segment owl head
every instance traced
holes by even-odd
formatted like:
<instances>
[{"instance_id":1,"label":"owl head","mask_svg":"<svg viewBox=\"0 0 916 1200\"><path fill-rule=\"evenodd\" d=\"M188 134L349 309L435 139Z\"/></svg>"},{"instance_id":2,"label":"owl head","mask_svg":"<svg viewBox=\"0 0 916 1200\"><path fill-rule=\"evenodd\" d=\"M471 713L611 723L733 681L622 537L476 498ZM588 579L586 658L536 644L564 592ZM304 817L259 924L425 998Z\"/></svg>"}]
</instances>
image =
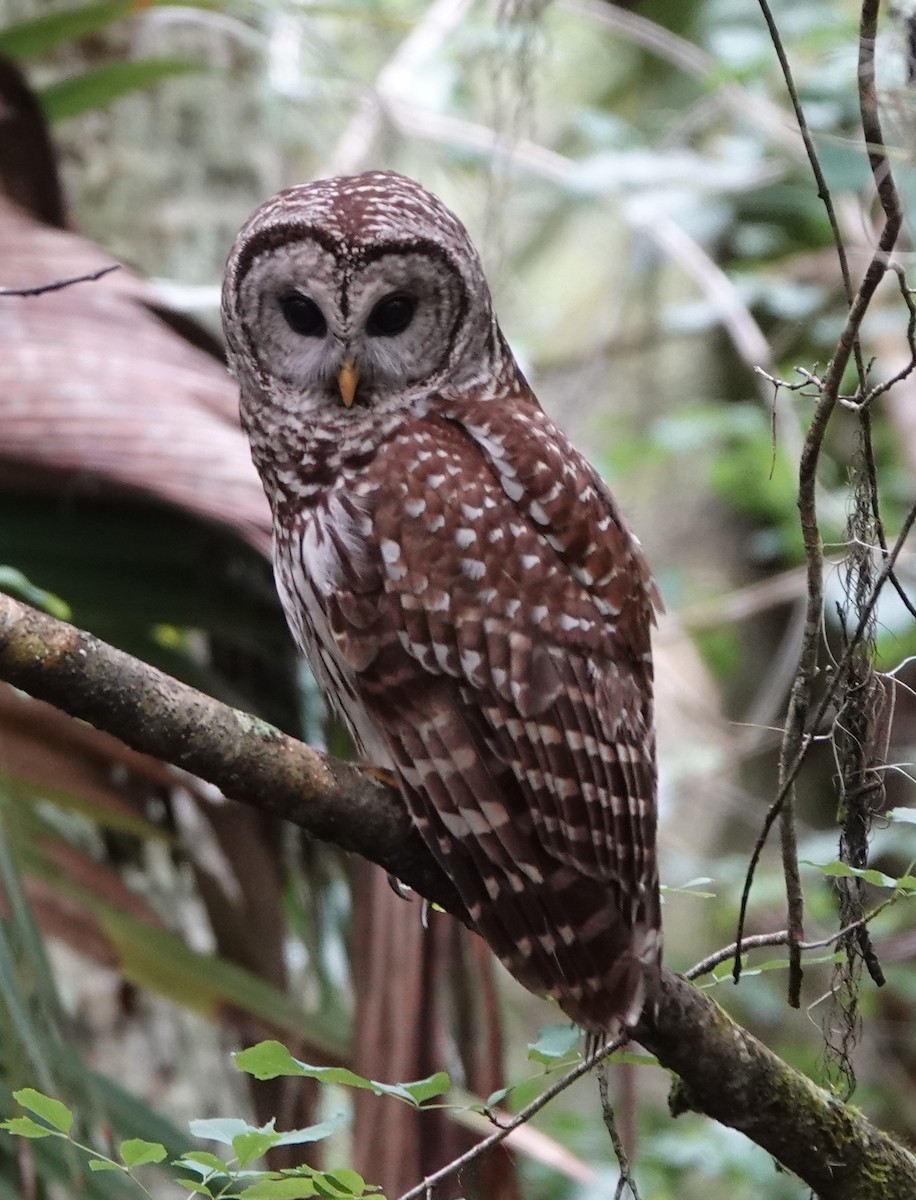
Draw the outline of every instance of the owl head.
<instances>
[{"instance_id":1,"label":"owl head","mask_svg":"<svg viewBox=\"0 0 916 1200\"><path fill-rule=\"evenodd\" d=\"M437 198L414 181L389 171L327 179L280 192L256 210L241 229L227 264L223 293L223 320L232 368L242 384L243 405L254 398L303 415L319 416L322 410L361 409L442 389L466 389L493 374L494 360L505 353L479 257L463 225Z\"/></svg>"}]
</instances>

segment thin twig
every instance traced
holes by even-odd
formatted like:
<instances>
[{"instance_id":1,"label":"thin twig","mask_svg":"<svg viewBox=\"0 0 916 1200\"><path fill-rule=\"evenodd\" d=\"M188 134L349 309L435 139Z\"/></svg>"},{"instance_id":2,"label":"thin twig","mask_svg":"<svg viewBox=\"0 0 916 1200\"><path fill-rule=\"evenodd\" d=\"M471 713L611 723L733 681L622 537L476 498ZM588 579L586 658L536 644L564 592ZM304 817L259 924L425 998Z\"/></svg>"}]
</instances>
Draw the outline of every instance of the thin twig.
<instances>
[{"instance_id":1,"label":"thin twig","mask_svg":"<svg viewBox=\"0 0 916 1200\"><path fill-rule=\"evenodd\" d=\"M868 408L873 406L875 400L886 393L909 376L916 367L916 303L911 290L908 286L904 270L900 263L890 262L887 269L895 274L901 295L908 312L907 343L910 353L909 361L899 370L882 383L871 388L861 397L859 408Z\"/></svg>"},{"instance_id":2,"label":"thin twig","mask_svg":"<svg viewBox=\"0 0 916 1200\"><path fill-rule=\"evenodd\" d=\"M867 602L860 613L858 623L849 643L836 668L835 677L839 680L871 617L881 592L894 573L894 567L906 540L916 522L916 500L914 500L902 523L896 540L885 560ZM815 727L826 711L836 687L836 681L829 696L825 695L815 715Z\"/></svg>"},{"instance_id":3,"label":"thin twig","mask_svg":"<svg viewBox=\"0 0 916 1200\"><path fill-rule=\"evenodd\" d=\"M77 284L96 281L101 278L120 268L120 264L112 264L94 272L27 288L0 288L0 297L34 297L61 290Z\"/></svg>"},{"instance_id":4,"label":"thin twig","mask_svg":"<svg viewBox=\"0 0 916 1200\"><path fill-rule=\"evenodd\" d=\"M903 268L899 263L890 262L887 267L896 277L900 293L908 312L906 339L910 354L909 361L893 375L882 383L870 389L861 399L859 409L861 416L864 454L872 504L872 509L878 541L885 560L888 553L884 524L880 512L876 468L871 433L870 410L875 400L908 377L916 367L916 305ZM916 617L916 608L898 579L896 573L892 572L889 578L902 603L912 616Z\"/></svg>"},{"instance_id":5,"label":"thin twig","mask_svg":"<svg viewBox=\"0 0 916 1200\"><path fill-rule=\"evenodd\" d=\"M863 439L863 449L872 505L872 515L879 545L883 559L887 559L888 549L883 521L880 512L877 487L877 474L871 430L871 415L869 411L863 411L860 416ZM916 618L916 607L907 594L896 573L892 571L888 578L902 603L912 616Z\"/></svg>"},{"instance_id":6,"label":"thin twig","mask_svg":"<svg viewBox=\"0 0 916 1200\"><path fill-rule=\"evenodd\" d=\"M898 557L916 520L916 500L904 520L897 538L875 582L871 595L860 616L859 622L834 670L831 683L825 690L811 721L811 732L805 734L794 759L767 814L751 856L741 900L736 947L746 940L742 937L751 885L759 859L773 825L806 757L820 723L835 698L852 653L860 641L881 592L891 576ZM736 983L740 977L740 959L739 955L734 976Z\"/></svg>"},{"instance_id":7,"label":"thin twig","mask_svg":"<svg viewBox=\"0 0 916 1200\"><path fill-rule=\"evenodd\" d=\"M397 1200L414 1200L418 1197L430 1195L436 1186L476 1160L492 1148L505 1140L512 1131L528 1121L547 1104L629 1040L628 1035L624 1034L619 1037L602 1045L513 1117L500 1126L495 1132L435 1172L425 1178L414 1187L400 1196Z\"/></svg>"},{"instance_id":8,"label":"thin twig","mask_svg":"<svg viewBox=\"0 0 916 1200\"><path fill-rule=\"evenodd\" d=\"M685 978L693 980L711 971L720 964L743 954L750 949L783 945L787 943L789 935L787 929L766 934L748 936L737 942L721 948L707 956L684 973Z\"/></svg>"},{"instance_id":9,"label":"thin twig","mask_svg":"<svg viewBox=\"0 0 916 1200\"><path fill-rule=\"evenodd\" d=\"M809 164L818 188L818 197L824 205L839 263L847 304L852 304L853 290L846 252L828 185L824 176L795 83L793 75L778 28L767 0L759 0L760 7L771 38L804 145ZM857 342L855 353L860 376L864 376L860 349Z\"/></svg>"},{"instance_id":10,"label":"thin twig","mask_svg":"<svg viewBox=\"0 0 916 1200\"><path fill-rule=\"evenodd\" d=\"M794 755L802 739L816 663L819 631L819 615L822 609L822 553L816 515L816 452L807 490L802 474L799 489L799 507L802 511L802 526L806 524L802 491L809 490L808 524L813 527L813 536L805 536L808 565L808 603L800 659L791 695L780 756L780 784L785 780L787 764ZM801 955L796 945L803 939L804 899L799 875L793 792L788 789L780 812L782 856L787 898L787 917L790 936L788 1002L793 1007L799 1007L802 976ZM837 249L847 297L851 299L852 289L845 253L830 194L819 163L782 40L767 0L758 0L770 34L818 189L818 194L824 203ZM741 967L739 953L735 960L734 976L737 983ZM743 907L736 940L740 944L743 936ZM811 445L810 430L805 449ZM861 355L856 347L857 361ZM806 456L803 449L802 464Z\"/></svg>"},{"instance_id":11,"label":"thin twig","mask_svg":"<svg viewBox=\"0 0 916 1200\"><path fill-rule=\"evenodd\" d=\"M783 836L783 864L786 875L790 938L789 1001L798 1008L801 978L801 959L796 944L802 941L803 900L798 873L792 802L793 783L811 742L805 726L816 728L819 719L809 722L813 685L817 675L823 604L823 552L817 514L817 468L825 432L838 400L841 381L851 354L857 353L859 329L875 292L888 267L889 257L898 239L902 216L880 125L876 99L874 51L879 0L863 0L859 32L859 92L862 121L871 167L886 218L878 245L852 302L834 354L823 377L821 396L811 420L799 466L798 504L807 566L807 599L805 628L798 669L789 704L780 759L779 793L769 811L749 867L741 902L736 941L741 943L753 873L764 843L775 820L781 817ZM765 0L759 0L782 62L785 56ZM740 978L740 956L735 959L734 978ZM841 675L837 673L829 693L832 699ZM790 94L800 110L793 83ZM879 577L882 586L887 577L886 570ZM858 643L853 639L846 654ZM822 700L821 714L827 709Z\"/></svg>"},{"instance_id":12,"label":"thin twig","mask_svg":"<svg viewBox=\"0 0 916 1200\"><path fill-rule=\"evenodd\" d=\"M634 1200L640 1200L636 1183L624 1145L616 1124L616 1120L609 1096L607 1065L605 1060L598 1063L596 1072L598 1081L599 1095L603 1119L612 1143L619 1167L619 1176L613 1200L622 1200L625 1188L629 1189Z\"/></svg>"},{"instance_id":13,"label":"thin twig","mask_svg":"<svg viewBox=\"0 0 916 1200\"><path fill-rule=\"evenodd\" d=\"M712 953L683 973L685 979L692 981L713 970L716 966L752 949L785 945L789 942L788 929L764 934L748 936L740 943L733 943ZM875 907L872 911L825 938L799 943L800 950L804 952L825 948L840 941L851 933L865 927L886 909L897 901L900 894L896 893Z\"/></svg>"}]
</instances>

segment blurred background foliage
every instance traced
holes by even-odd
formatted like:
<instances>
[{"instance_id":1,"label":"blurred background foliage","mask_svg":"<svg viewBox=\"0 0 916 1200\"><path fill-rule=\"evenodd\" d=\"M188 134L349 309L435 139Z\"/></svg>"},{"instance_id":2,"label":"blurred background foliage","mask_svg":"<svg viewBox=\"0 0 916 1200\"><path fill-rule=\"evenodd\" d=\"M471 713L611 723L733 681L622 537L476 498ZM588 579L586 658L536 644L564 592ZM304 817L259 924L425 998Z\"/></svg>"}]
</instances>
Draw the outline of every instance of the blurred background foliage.
<instances>
[{"instance_id":1,"label":"blurred background foliage","mask_svg":"<svg viewBox=\"0 0 916 1200\"><path fill-rule=\"evenodd\" d=\"M461 214L482 251L504 329L543 402L603 470L648 549L669 608L656 637L667 962L682 969L732 938L747 856L774 790L776 748L800 638L804 591L794 480L811 396L773 387L754 368L785 378L828 360L845 311L836 257L759 8L752 0L502 0L349 0L328 4L218 0L192 4L0 2L0 286L32 286L122 261L126 269L63 292L0 301L0 584L199 686L340 754L347 749L292 650L269 579L267 511L235 420L235 388L221 365L216 316L221 268L239 223L266 194L311 177L383 167L415 175ZM276 1035L311 1062L350 1063L363 1074L394 1081L448 1069L456 1086L483 1095L531 1072L523 1047L554 1014L510 982L475 941L435 916L429 930L378 874L6 688L0 696L0 1116L23 1083L63 1096L102 1145L136 1135L182 1150L187 1118L235 1114L288 1127L318 1118L330 1102L315 1086L244 1085L227 1061L233 1046ZM856 275L875 241L876 210L856 115L856 5L847 0L773 3ZM671 1124L657 1067L616 1067L617 1098L646 1198L801 1197L804 1191L743 1138L690 1115ZM862 986L857 1104L904 1140L916 1138L916 977L911 916L901 903L873 930L889 986ZM615 1175L591 1085L581 1086L538 1118L537 1132L460 1183L464 1194L544 1199L606 1195ZM460 1123L360 1094L351 1132L332 1152L395 1195L468 1144ZM828 1083L821 1024L834 1021L828 964L807 971L802 1010L787 1010L779 968L717 985L715 996L788 1060ZM888 807L912 804L916 627L891 594L879 609L878 656L899 685L888 735ZM912 23L901 4L885 15L878 54L884 111L903 197L914 198ZM122 1180L85 1172L65 1154L0 1138L0 1196L129 1195ZM884 517L891 532L914 494L916 399L909 379L883 399L873 418ZM835 645L855 424L841 415L831 424L819 496L831 564L824 634ZM823 863L836 857L834 768L827 749L811 757L800 786L801 857ZM867 318L866 354L880 378L907 361L906 312L889 285ZM878 822L872 861L895 876L916 856L916 828ZM754 885L751 933L785 925L775 851ZM828 882L808 871L809 937L833 930L836 904ZM898 573L913 595L916 567L910 550Z\"/></svg>"}]
</instances>

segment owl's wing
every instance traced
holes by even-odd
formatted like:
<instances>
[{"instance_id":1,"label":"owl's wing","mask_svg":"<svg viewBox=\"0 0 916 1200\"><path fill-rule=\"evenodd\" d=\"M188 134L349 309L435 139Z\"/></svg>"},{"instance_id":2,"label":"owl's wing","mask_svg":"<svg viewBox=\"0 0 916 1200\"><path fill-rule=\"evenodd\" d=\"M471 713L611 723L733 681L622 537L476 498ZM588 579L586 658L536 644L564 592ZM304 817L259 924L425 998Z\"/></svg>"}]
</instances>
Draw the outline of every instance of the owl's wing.
<instances>
[{"instance_id":1,"label":"owl's wing","mask_svg":"<svg viewBox=\"0 0 916 1200\"><path fill-rule=\"evenodd\" d=\"M655 777L649 641L653 588L640 550L623 525L606 488L558 429L535 407L513 405L505 417L496 403L451 402L445 415L414 421L380 450L369 472L363 498L380 551L361 588L340 588L329 602L330 623L342 655L358 669L360 697L387 745L420 830L457 884L479 929L512 972L534 990L556 995L567 1012L592 1028L606 1028L615 1018L634 1019L642 1002L644 969L657 959L658 900L654 845Z\"/></svg>"}]
</instances>

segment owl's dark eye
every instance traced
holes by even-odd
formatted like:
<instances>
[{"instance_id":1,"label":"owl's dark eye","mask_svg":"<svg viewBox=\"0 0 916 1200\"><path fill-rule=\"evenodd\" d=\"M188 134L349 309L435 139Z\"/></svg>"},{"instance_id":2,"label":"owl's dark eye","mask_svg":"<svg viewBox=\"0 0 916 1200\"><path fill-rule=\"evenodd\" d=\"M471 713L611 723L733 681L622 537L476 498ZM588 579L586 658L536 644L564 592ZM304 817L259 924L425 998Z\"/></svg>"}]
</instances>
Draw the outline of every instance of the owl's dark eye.
<instances>
[{"instance_id":1,"label":"owl's dark eye","mask_svg":"<svg viewBox=\"0 0 916 1200\"><path fill-rule=\"evenodd\" d=\"M321 338L327 331L327 323L319 307L312 299L294 290L279 297L279 303L283 317L291 330L301 336Z\"/></svg>"},{"instance_id":2,"label":"owl's dark eye","mask_svg":"<svg viewBox=\"0 0 916 1200\"><path fill-rule=\"evenodd\" d=\"M380 299L372 309L365 329L370 336L393 336L402 332L410 325L417 307L417 299L404 293L394 293Z\"/></svg>"}]
</instances>

